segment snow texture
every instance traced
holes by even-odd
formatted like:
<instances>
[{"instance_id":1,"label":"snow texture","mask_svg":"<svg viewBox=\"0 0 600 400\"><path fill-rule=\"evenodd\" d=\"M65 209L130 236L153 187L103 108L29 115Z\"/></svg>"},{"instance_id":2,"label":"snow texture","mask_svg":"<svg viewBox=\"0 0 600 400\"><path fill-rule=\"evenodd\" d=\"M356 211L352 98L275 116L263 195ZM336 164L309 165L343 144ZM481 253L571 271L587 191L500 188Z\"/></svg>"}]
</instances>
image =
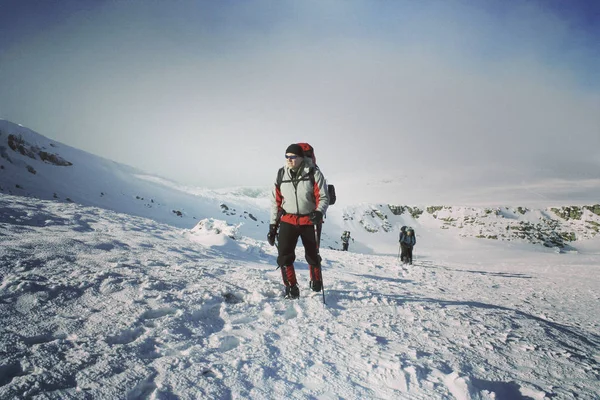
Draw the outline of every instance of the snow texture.
<instances>
[{"instance_id":1,"label":"snow texture","mask_svg":"<svg viewBox=\"0 0 600 400\"><path fill-rule=\"evenodd\" d=\"M306 263L297 262L302 297L297 301L283 300L280 273L275 268L275 251L266 242L245 237L230 239L223 223L203 221L191 231L98 208L3 195L0 199L0 320L0 398L107 398L189 399L204 398L433 399L491 399L598 398L600 366L598 242L588 244L589 249L578 254L559 254L531 245L506 250L499 241L485 248L482 241L463 239L461 262L421 252L412 266L400 266L395 255L368 255L323 249L325 300L309 291Z\"/></svg>"},{"instance_id":2,"label":"snow texture","mask_svg":"<svg viewBox=\"0 0 600 400\"><path fill-rule=\"evenodd\" d=\"M596 208L565 207L530 209L508 206L486 209L461 207L411 208L381 204L357 204L330 208L324 228L322 249L325 304L321 293L311 293L301 245L297 250L296 268L302 295L298 300L284 300L280 271L276 269L276 249L267 244L269 198L265 188L239 188L215 191L185 187L55 142L9 121L0 121L0 399L471 399L597 399L600 392L600 241ZM399 265L397 235L402 225L414 226L417 237L413 266ZM350 252L340 252L340 234L351 230Z\"/></svg>"}]
</instances>

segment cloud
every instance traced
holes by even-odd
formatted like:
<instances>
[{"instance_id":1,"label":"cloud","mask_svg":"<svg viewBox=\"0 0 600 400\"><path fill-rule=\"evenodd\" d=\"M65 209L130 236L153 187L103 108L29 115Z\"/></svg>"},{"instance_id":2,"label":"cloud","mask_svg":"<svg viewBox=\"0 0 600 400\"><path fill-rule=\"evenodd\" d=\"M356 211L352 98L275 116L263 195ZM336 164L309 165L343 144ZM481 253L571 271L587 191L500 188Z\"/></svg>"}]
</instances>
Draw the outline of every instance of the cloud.
<instances>
[{"instance_id":1,"label":"cloud","mask_svg":"<svg viewBox=\"0 0 600 400\"><path fill-rule=\"evenodd\" d=\"M2 58L0 113L64 143L182 181L209 187L270 184L283 160L283 151L291 142L306 141L315 146L320 166L329 177L342 180L358 170L376 175L408 173L428 178L442 172L486 177L463 183L473 185L498 180L562 178L583 175L600 160L600 95L597 87L581 85L589 78L587 67L594 66L586 36L553 11L532 3L527 7L475 8L470 3L360 2L257 2L239 7L191 2L154 3L144 9L137 2L116 2L73 15L44 34L32 36ZM572 42L577 50L561 58L559 51Z\"/></svg>"}]
</instances>

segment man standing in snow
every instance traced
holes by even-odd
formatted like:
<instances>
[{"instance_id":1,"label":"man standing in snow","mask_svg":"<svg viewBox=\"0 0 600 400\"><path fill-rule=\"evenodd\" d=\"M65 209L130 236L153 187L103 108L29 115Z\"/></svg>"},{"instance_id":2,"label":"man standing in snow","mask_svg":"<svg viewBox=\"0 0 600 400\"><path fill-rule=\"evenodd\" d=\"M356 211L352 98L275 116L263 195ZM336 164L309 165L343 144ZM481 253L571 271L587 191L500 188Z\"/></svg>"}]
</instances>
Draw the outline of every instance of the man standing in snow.
<instances>
[{"instance_id":1,"label":"man standing in snow","mask_svg":"<svg viewBox=\"0 0 600 400\"><path fill-rule=\"evenodd\" d=\"M294 266L296 245L299 237L301 237L305 252L305 258L310 268L310 286L314 292L322 291L321 261L318 251L315 225L321 224L329 203L328 199L326 182L320 170L305 162L303 149L297 144L293 144L287 147L285 154L286 160L284 167L280 170L272 192L270 227L267 237L269 244L274 245L278 229L279 233L278 255L277 262L281 269L283 281L286 289L286 298L299 298L299 291Z\"/></svg>"}]
</instances>

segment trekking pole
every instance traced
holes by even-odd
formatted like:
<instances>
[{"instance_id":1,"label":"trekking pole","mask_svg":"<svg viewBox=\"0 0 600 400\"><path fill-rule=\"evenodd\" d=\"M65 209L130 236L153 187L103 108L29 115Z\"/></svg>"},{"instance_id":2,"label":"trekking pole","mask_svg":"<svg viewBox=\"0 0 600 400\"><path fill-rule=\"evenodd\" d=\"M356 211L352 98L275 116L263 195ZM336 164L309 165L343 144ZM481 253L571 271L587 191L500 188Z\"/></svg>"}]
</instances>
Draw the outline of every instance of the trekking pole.
<instances>
[{"instance_id":1,"label":"trekking pole","mask_svg":"<svg viewBox=\"0 0 600 400\"><path fill-rule=\"evenodd\" d=\"M276 221L277 231L276 235L275 236L275 248L277 249L277 253L279 257L279 241L278 239L279 233L280 217L281 219L280 212L278 212L278 216ZM280 268L279 264L276 269L276 270Z\"/></svg>"},{"instance_id":2,"label":"trekking pole","mask_svg":"<svg viewBox=\"0 0 600 400\"><path fill-rule=\"evenodd\" d=\"M400 260L401 244L399 244L399 249L398 254L397 261L401 261Z\"/></svg>"},{"instance_id":3,"label":"trekking pole","mask_svg":"<svg viewBox=\"0 0 600 400\"><path fill-rule=\"evenodd\" d=\"M277 250L278 255L279 253L279 248L278 235L276 235L275 242L275 246ZM276 269L277 271L280 267L280 266L279 263Z\"/></svg>"},{"instance_id":4,"label":"trekking pole","mask_svg":"<svg viewBox=\"0 0 600 400\"><path fill-rule=\"evenodd\" d=\"M325 298L323 280L322 265L322 259L320 255L320 237L319 233L320 229L317 226L321 224L315 224L314 226L315 232L315 236L317 247L317 256L319 260L319 267L321 278L321 288L324 307L326 305Z\"/></svg>"}]
</instances>

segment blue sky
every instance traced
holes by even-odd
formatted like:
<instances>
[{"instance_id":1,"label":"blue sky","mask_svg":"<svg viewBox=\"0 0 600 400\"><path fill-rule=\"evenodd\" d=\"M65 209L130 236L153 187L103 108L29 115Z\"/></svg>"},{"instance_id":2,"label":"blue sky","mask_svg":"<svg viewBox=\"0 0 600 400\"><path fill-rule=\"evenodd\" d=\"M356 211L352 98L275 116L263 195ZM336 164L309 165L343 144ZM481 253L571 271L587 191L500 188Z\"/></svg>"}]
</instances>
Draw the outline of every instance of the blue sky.
<instances>
[{"instance_id":1,"label":"blue sky","mask_svg":"<svg viewBox=\"0 0 600 400\"><path fill-rule=\"evenodd\" d=\"M205 186L264 185L273 179L284 150L290 142L309 141L318 149L322 170L339 179L350 175L355 163L375 174L406 170L405 163L426 176L444 170L481 177L477 182L594 178L592 170L600 164L600 2L588 1L97 1L2 1L0 14L0 117L29 127L49 137L105 157L188 183Z\"/></svg>"}]
</instances>

